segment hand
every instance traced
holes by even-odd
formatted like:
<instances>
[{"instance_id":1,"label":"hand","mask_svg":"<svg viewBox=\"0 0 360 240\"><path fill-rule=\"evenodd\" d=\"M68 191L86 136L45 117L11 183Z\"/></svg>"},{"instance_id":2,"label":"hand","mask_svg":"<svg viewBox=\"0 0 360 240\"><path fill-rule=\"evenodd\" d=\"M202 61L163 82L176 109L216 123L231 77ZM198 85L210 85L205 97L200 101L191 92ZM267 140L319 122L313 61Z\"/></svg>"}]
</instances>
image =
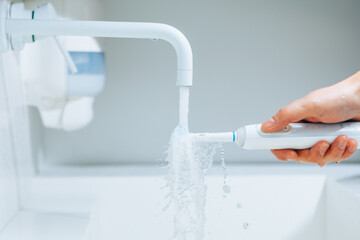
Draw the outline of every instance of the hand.
<instances>
[{"instance_id":1,"label":"hand","mask_svg":"<svg viewBox=\"0 0 360 240\"><path fill-rule=\"evenodd\" d=\"M305 121L310 122L335 123L350 120L360 121L360 71L349 78L329 87L319 89L296 101L281 109L269 120L265 121L262 125L263 132L275 132L285 127L290 123ZM298 162L311 163L315 163L321 166L333 161L338 162L348 158L357 150L357 141L350 139L346 136L342 135L337 137L331 145L325 141L321 141L314 145L311 149L297 150L290 149L278 150L271 150L274 155L280 160L284 161L293 160Z\"/></svg>"}]
</instances>

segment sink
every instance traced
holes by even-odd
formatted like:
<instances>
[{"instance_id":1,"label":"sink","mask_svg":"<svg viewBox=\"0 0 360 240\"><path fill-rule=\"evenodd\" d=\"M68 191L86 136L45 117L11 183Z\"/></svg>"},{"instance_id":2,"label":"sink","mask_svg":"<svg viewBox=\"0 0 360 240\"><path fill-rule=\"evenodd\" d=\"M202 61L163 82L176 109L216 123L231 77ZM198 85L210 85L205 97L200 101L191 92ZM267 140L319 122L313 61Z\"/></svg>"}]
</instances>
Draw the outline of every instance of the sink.
<instances>
[{"instance_id":1,"label":"sink","mask_svg":"<svg viewBox=\"0 0 360 240\"><path fill-rule=\"evenodd\" d=\"M234 176L228 179L232 192L225 197L222 191L223 178L219 176L211 176L207 177L208 195L206 207L206 216L205 239L214 240L222 239L233 240L243 239L250 240L311 240L360 239L360 197L324 176L253 176ZM160 189L163 184L160 178L124 178L107 185L102 190L92 214L89 226L87 239L170 239L173 232L173 210L162 211L167 202L163 199L167 191Z\"/></svg>"},{"instance_id":2,"label":"sink","mask_svg":"<svg viewBox=\"0 0 360 240\"><path fill-rule=\"evenodd\" d=\"M205 240L308 240L356 240L360 239L360 196L349 190L339 183L329 179L324 175L276 175L253 174L249 175L231 174L226 182L231 186L231 192L224 197L223 188L223 177L219 175L211 175L206 178L208 188L206 212ZM13 240L48 239L49 235L54 240L77 239L86 240L133 240L153 239L162 240L171 239L174 230L173 223L174 212L171 205L167 210L163 210L167 203L165 197L167 190L163 188L165 183L161 174L137 175L117 177L73 177L53 177L45 176L33 178L31 185L32 196L25 200L23 209L0 235L0 239Z\"/></svg>"}]
</instances>

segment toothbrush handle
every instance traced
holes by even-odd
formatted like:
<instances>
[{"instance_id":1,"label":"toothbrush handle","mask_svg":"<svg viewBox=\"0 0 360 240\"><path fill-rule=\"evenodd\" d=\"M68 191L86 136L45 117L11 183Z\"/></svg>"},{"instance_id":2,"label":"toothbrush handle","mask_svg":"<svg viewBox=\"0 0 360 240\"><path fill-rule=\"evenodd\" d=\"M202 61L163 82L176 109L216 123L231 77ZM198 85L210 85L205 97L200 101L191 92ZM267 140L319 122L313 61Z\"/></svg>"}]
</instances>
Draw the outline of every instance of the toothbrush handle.
<instances>
[{"instance_id":1,"label":"toothbrush handle","mask_svg":"<svg viewBox=\"0 0 360 240\"><path fill-rule=\"evenodd\" d=\"M249 150L272 149L303 149L310 148L318 142L324 140L331 143L340 135L346 135L351 139L355 139L360 144L360 122L346 122L342 123L331 124L317 123L292 123L287 127L275 133L264 133L261 129L261 124L248 125L237 130L237 144L241 147Z\"/></svg>"}]
</instances>

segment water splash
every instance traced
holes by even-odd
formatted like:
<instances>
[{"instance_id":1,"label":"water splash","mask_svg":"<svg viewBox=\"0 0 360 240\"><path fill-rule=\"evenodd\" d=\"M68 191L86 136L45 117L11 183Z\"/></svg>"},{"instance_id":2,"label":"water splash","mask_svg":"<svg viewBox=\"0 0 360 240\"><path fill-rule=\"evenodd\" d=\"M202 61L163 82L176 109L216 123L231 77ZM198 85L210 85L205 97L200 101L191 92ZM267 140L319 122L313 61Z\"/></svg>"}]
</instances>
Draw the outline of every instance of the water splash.
<instances>
[{"instance_id":1,"label":"water splash","mask_svg":"<svg viewBox=\"0 0 360 240\"><path fill-rule=\"evenodd\" d=\"M203 239L204 234L205 216L204 207L205 209L207 188L204 179L212 165L212 159L220 145L219 143L203 143L192 141L186 129L179 125L174 131L172 135L167 153L168 170L167 185L169 189L169 199L175 208L175 215L174 219L175 229L173 239L180 240L191 240L189 239L199 240Z\"/></svg>"},{"instance_id":2,"label":"water splash","mask_svg":"<svg viewBox=\"0 0 360 240\"><path fill-rule=\"evenodd\" d=\"M226 194L229 194L231 192L231 188L227 183L227 175L228 177L225 161L225 156L224 158L225 153L224 151L224 147L222 143L220 143L220 154L221 166L223 170L223 174L224 178L223 183L223 190L224 194L223 197L226 197Z\"/></svg>"},{"instance_id":3,"label":"water splash","mask_svg":"<svg viewBox=\"0 0 360 240\"><path fill-rule=\"evenodd\" d=\"M169 190L168 196L169 202L164 209L168 208L172 203L175 209L174 224L175 228L173 238L175 240L200 240L204 238L205 216L204 208L205 210L207 188L205 181L205 177L212 165L213 157L218 149L223 146L219 143L203 143L196 141L192 141L188 131L189 93L189 87L179 87L179 126L175 128L172 134L167 152L168 174L166 179ZM224 159L224 149L222 148L221 160L224 171L224 192L228 193L232 190L226 183L227 174Z\"/></svg>"}]
</instances>

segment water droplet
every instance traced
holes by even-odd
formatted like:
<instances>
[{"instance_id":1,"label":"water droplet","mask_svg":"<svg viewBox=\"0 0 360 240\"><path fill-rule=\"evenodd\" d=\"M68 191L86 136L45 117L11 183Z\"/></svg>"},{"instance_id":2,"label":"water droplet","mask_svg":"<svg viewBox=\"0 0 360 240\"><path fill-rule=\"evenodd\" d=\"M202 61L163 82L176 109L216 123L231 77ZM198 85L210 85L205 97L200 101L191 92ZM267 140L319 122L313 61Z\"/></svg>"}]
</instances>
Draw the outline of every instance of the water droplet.
<instances>
[{"instance_id":1,"label":"water droplet","mask_svg":"<svg viewBox=\"0 0 360 240\"><path fill-rule=\"evenodd\" d=\"M231 187L229 185L225 184L223 187L224 194L225 193L230 193L231 191Z\"/></svg>"},{"instance_id":2,"label":"water droplet","mask_svg":"<svg viewBox=\"0 0 360 240\"><path fill-rule=\"evenodd\" d=\"M248 229L249 225L249 223L245 222L243 223L243 227L245 230Z\"/></svg>"},{"instance_id":3,"label":"water droplet","mask_svg":"<svg viewBox=\"0 0 360 240\"><path fill-rule=\"evenodd\" d=\"M220 155L221 165L223 170L224 180L223 190L225 194L227 194L231 192L231 188L230 186L226 184L227 178L227 171L225 162L224 151L224 147L222 143L220 146ZM225 198L225 195L224 196Z\"/></svg>"}]
</instances>

